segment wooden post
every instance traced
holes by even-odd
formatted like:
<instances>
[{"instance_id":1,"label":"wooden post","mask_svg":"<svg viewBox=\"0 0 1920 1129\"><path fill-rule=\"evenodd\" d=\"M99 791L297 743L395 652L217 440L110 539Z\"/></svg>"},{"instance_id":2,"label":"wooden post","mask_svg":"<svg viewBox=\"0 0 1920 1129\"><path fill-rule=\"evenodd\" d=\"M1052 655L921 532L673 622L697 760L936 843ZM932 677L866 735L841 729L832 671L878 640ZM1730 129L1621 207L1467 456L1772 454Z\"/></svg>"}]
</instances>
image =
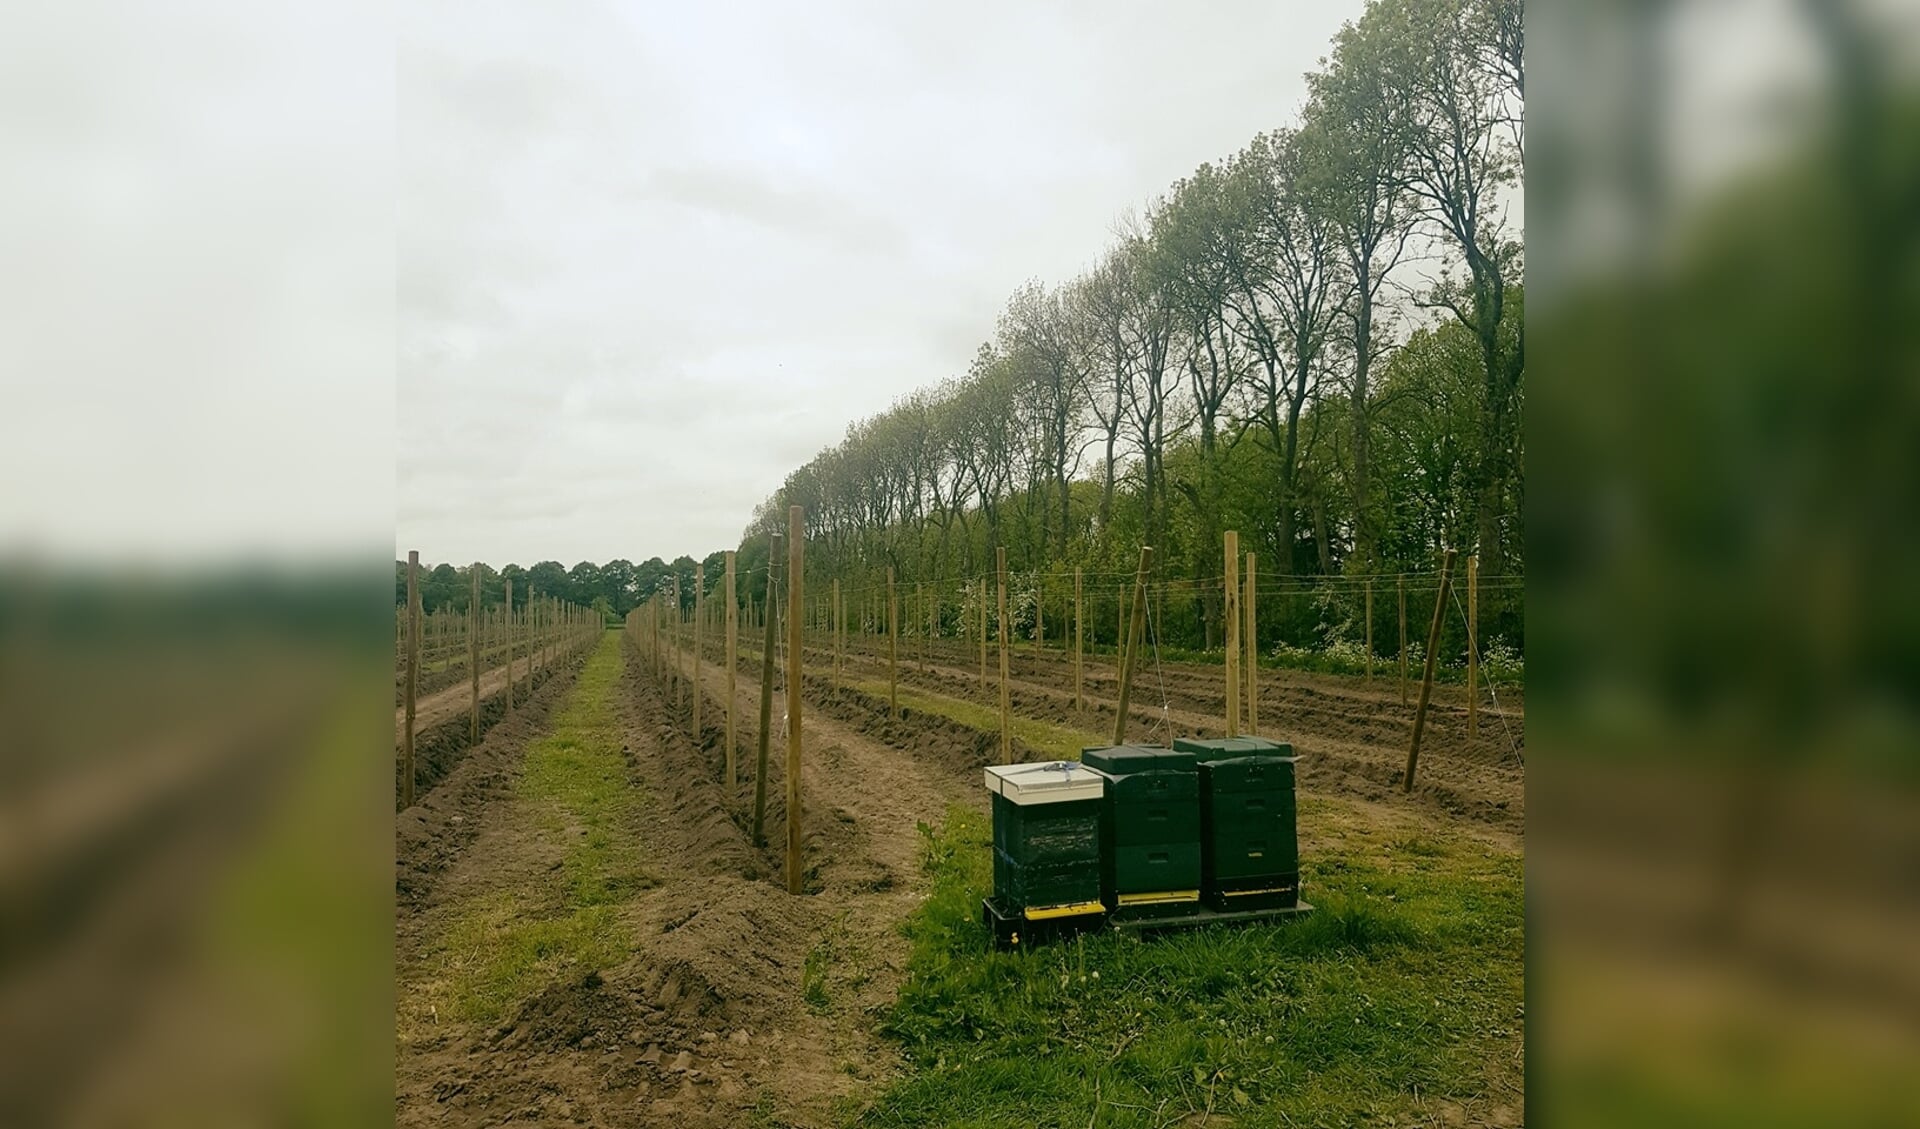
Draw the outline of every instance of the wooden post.
<instances>
[{"instance_id":1,"label":"wooden post","mask_svg":"<svg viewBox=\"0 0 1920 1129\"><path fill-rule=\"evenodd\" d=\"M840 581L837 577L832 581L834 626L833 630L834 650L834 682L836 690L842 687L844 650L844 612L841 598Z\"/></svg>"},{"instance_id":2,"label":"wooden post","mask_svg":"<svg viewBox=\"0 0 1920 1129\"><path fill-rule=\"evenodd\" d=\"M735 724L737 681L737 656L738 616L736 578L736 551L727 551L724 556L725 632L725 659L727 670L727 686L725 716L725 781L730 797L737 784L735 741Z\"/></svg>"},{"instance_id":3,"label":"wooden post","mask_svg":"<svg viewBox=\"0 0 1920 1129\"><path fill-rule=\"evenodd\" d=\"M1075 568L1074 592L1074 708L1077 714L1083 709L1083 694L1082 689L1084 632L1083 627L1083 573L1079 566Z\"/></svg>"},{"instance_id":4,"label":"wooden post","mask_svg":"<svg viewBox=\"0 0 1920 1129\"><path fill-rule=\"evenodd\" d=\"M916 623L921 635L919 653L919 664L921 672L925 673L927 666L926 604L924 582L916 580L915 605L917 610Z\"/></svg>"},{"instance_id":5,"label":"wooden post","mask_svg":"<svg viewBox=\"0 0 1920 1129\"><path fill-rule=\"evenodd\" d=\"M886 592L887 608L888 656L889 680L889 719L898 718L897 698L898 648L898 604L894 570L890 565L887 571L887 587Z\"/></svg>"},{"instance_id":6,"label":"wooden post","mask_svg":"<svg viewBox=\"0 0 1920 1129\"><path fill-rule=\"evenodd\" d=\"M653 671L656 681L662 677L663 669L661 652L660 603L659 595L657 591L649 601L649 614L651 638L651 654Z\"/></svg>"},{"instance_id":7,"label":"wooden post","mask_svg":"<svg viewBox=\"0 0 1920 1129\"><path fill-rule=\"evenodd\" d=\"M407 674L405 692L405 716L403 748L401 796L403 808L412 806L415 799L416 760L415 751L415 731L417 687L421 630L420 597L418 586L419 553L409 550L407 581Z\"/></svg>"},{"instance_id":8,"label":"wooden post","mask_svg":"<svg viewBox=\"0 0 1920 1129\"><path fill-rule=\"evenodd\" d=\"M513 607L511 578L507 576L504 580L505 608L503 614L503 633L506 644L506 706L509 713L514 712L514 652Z\"/></svg>"},{"instance_id":9,"label":"wooden post","mask_svg":"<svg viewBox=\"0 0 1920 1129\"><path fill-rule=\"evenodd\" d=\"M1468 591L1466 631L1467 635L1467 700L1468 734L1470 740L1477 738L1478 674L1477 639L1477 553L1469 556L1467 563L1467 583Z\"/></svg>"},{"instance_id":10,"label":"wooden post","mask_svg":"<svg viewBox=\"0 0 1920 1129\"><path fill-rule=\"evenodd\" d=\"M695 608L692 627L693 645L691 668L692 672L692 731L696 745L702 744L703 735L702 724L703 702L704 696L701 685L702 652L704 621L704 562L695 562Z\"/></svg>"},{"instance_id":11,"label":"wooden post","mask_svg":"<svg viewBox=\"0 0 1920 1129\"><path fill-rule=\"evenodd\" d=\"M1142 546L1132 603L1131 631L1125 634L1125 641L1121 651L1119 685L1113 744L1118 745L1124 744L1130 697L1130 685L1136 654L1144 627L1147 593L1146 588L1152 561L1152 550L1150 546Z\"/></svg>"},{"instance_id":12,"label":"wooden post","mask_svg":"<svg viewBox=\"0 0 1920 1129\"><path fill-rule=\"evenodd\" d=\"M1251 736L1258 736L1258 659L1259 653L1257 627L1257 553L1248 553L1246 557L1246 574L1244 580L1244 652L1247 705L1247 733Z\"/></svg>"},{"instance_id":13,"label":"wooden post","mask_svg":"<svg viewBox=\"0 0 1920 1129\"><path fill-rule=\"evenodd\" d=\"M767 771L770 741L776 609L776 573L774 565L780 554L780 534L774 531L770 535L765 596L763 603L763 633L761 686L752 825L752 837L756 846L765 847L764 822Z\"/></svg>"},{"instance_id":14,"label":"wooden post","mask_svg":"<svg viewBox=\"0 0 1920 1129\"><path fill-rule=\"evenodd\" d=\"M1240 678L1239 583L1239 555L1237 531L1229 530L1224 532L1224 638L1226 697L1226 736L1230 738L1239 736L1243 686Z\"/></svg>"},{"instance_id":15,"label":"wooden post","mask_svg":"<svg viewBox=\"0 0 1920 1129\"><path fill-rule=\"evenodd\" d=\"M1038 651L1044 649L1045 643L1044 620L1044 601L1045 597L1044 580L1044 574L1036 574L1036 628L1034 640L1036 670L1037 672Z\"/></svg>"},{"instance_id":16,"label":"wooden post","mask_svg":"<svg viewBox=\"0 0 1920 1129\"><path fill-rule=\"evenodd\" d=\"M470 669L470 744L477 744L479 739L480 633L480 562L475 562L470 570L470 601L467 620L468 646L468 658Z\"/></svg>"},{"instance_id":17,"label":"wooden post","mask_svg":"<svg viewBox=\"0 0 1920 1129\"><path fill-rule=\"evenodd\" d=\"M1126 589L1123 584L1117 591L1116 602L1116 655L1121 656L1125 650L1127 638L1127 614L1128 606Z\"/></svg>"},{"instance_id":18,"label":"wooden post","mask_svg":"<svg viewBox=\"0 0 1920 1129\"><path fill-rule=\"evenodd\" d=\"M998 580L999 646L1000 678L999 701L1000 725L1000 764L1011 764L1009 660L1009 620L1008 616L1006 551L1004 546L996 546L996 569Z\"/></svg>"},{"instance_id":19,"label":"wooden post","mask_svg":"<svg viewBox=\"0 0 1920 1129\"><path fill-rule=\"evenodd\" d=\"M787 670L788 741L786 771L786 864L788 893L797 895L803 892L802 851L802 796L801 781L804 662L803 657L803 615L790 610ZM805 525L804 508L795 504L789 508L788 566L789 608L804 609L803 568Z\"/></svg>"},{"instance_id":20,"label":"wooden post","mask_svg":"<svg viewBox=\"0 0 1920 1129\"><path fill-rule=\"evenodd\" d=\"M677 574L672 578L671 599L672 603L669 633L669 647L672 664L672 675L674 694L673 714L677 718L681 711L684 686L681 676L680 621L681 597Z\"/></svg>"},{"instance_id":21,"label":"wooden post","mask_svg":"<svg viewBox=\"0 0 1920 1129\"><path fill-rule=\"evenodd\" d=\"M1366 657L1365 661L1366 681L1369 685L1373 682L1374 664L1373 631L1373 591L1372 578L1368 577L1365 582L1365 591L1364 610L1365 628L1364 633Z\"/></svg>"},{"instance_id":22,"label":"wooden post","mask_svg":"<svg viewBox=\"0 0 1920 1129\"><path fill-rule=\"evenodd\" d=\"M1403 791L1410 794L1414 783L1419 747L1436 667L1439 636L1445 605L1450 589L1451 570L1456 556L1455 550L1449 549L1444 555L1433 617L1427 642L1423 678L1417 706L1407 763Z\"/></svg>"},{"instance_id":23,"label":"wooden post","mask_svg":"<svg viewBox=\"0 0 1920 1129\"><path fill-rule=\"evenodd\" d=\"M1405 577L1403 573L1397 576L1399 632L1399 642L1398 665L1400 702L1404 707L1407 703L1408 656Z\"/></svg>"},{"instance_id":24,"label":"wooden post","mask_svg":"<svg viewBox=\"0 0 1920 1129\"><path fill-rule=\"evenodd\" d=\"M988 592L986 580L983 576L980 584L979 595L980 612L979 617L979 684L980 692L984 697L987 687L987 668Z\"/></svg>"}]
</instances>

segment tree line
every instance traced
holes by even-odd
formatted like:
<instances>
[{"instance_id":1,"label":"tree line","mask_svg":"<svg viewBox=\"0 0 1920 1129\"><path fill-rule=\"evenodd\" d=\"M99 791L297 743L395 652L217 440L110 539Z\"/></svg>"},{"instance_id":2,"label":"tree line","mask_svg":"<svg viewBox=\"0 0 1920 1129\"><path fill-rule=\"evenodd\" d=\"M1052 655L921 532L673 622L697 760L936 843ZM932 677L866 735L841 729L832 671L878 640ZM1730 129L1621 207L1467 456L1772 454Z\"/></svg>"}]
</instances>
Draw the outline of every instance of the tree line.
<instances>
[{"instance_id":1,"label":"tree line","mask_svg":"<svg viewBox=\"0 0 1920 1129\"><path fill-rule=\"evenodd\" d=\"M687 555L668 563L657 557L637 564L621 558L599 565L584 560L569 568L556 561L543 561L526 568L516 563L497 568L483 563L479 564L483 608L503 604L507 580L512 580L513 607L524 608L531 593L599 610L605 618L618 619L655 593L669 591L676 577L691 604L697 562ZM430 615L445 608L464 613L471 602L473 564L429 563L421 562L418 580L423 612ZM405 608L407 586L407 561L396 560L395 606ZM720 576L724 557L717 551L703 561L709 582Z\"/></svg>"},{"instance_id":2,"label":"tree line","mask_svg":"<svg viewBox=\"0 0 1920 1129\"><path fill-rule=\"evenodd\" d=\"M1443 548L1476 554L1492 584L1482 604L1482 637L1521 647L1523 250L1518 220L1525 138L1521 0L1377 0L1336 36L1296 123L1261 134L1226 159L1204 164L1116 227L1115 239L1086 274L1052 286L1035 280L1017 288L966 372L902 398L792 473L758 509L742 543L750 551L798 504L809 514L809 571L870 587L891 568L902 581L947 580L990 572L995 545L1028 574L1080 567L1111 573L1129 570L1142 543L1154 546L1158 581L1222 576L1222 531L1233 528L1279 586L1342 591L1343 598L1288 600L1264 638L1310 646L1356 635L1350 585L1315 580L1432 572ZM1164 630L1186 645L1217 644L1223 603L1217 585L1193 584L1185 606L1169 605Z\"/></svg>"}]
</instances>

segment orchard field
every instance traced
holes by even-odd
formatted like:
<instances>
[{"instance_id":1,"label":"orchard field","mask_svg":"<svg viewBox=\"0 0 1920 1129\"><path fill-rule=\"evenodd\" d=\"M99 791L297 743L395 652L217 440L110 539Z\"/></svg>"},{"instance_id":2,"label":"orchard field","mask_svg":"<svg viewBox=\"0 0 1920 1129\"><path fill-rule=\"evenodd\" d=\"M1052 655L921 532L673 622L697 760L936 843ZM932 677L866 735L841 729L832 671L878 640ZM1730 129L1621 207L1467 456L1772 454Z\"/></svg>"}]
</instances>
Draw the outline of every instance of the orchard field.
<instances>
[{"instance_id":1,"label":"orchard field","mask_svg":"<svg viewBox=\"0 0 1920 1129\"><path fill-rule=\"evenodd\" d=\"M802 894L785 890L784 653L778 650L763 846L751 836L761 666L756 634L742 628L733 683L734 785L727 785L725 630L704 630L697 662L691 624L650 632L575 630L511 715L490 696L481 711L497 720L469 747L464 712L438 722L452 753L398 822L398 1115L402 1124L768 1125L1083 1124L1517 1124L1523 1119L1522 704L1510 694L1469 741L1458 688L1439 687L1427 723L1420 784L1408 795L1396 783L1412 722L1394 681L1262 669L1259 728L1299 752L1303 891L1319 912L1301 922L1135 940L1114 935L1013 954L990 952L977 904L991 886L983 766L999 756L997 660L982 694L974 644L927 641L926 658L878 637L849 636L836 679L834 633L812 632L804 650ZM1070 654L1016 647L1009 657L1015 759L1071 757L1110 733L1117 671L1108 661L1083 660L1084 709L1073 708ZM1133 740L1220 731L1224 672L1195 663L1143 669L1130 708Z\"/></svg>"}]
</instances>

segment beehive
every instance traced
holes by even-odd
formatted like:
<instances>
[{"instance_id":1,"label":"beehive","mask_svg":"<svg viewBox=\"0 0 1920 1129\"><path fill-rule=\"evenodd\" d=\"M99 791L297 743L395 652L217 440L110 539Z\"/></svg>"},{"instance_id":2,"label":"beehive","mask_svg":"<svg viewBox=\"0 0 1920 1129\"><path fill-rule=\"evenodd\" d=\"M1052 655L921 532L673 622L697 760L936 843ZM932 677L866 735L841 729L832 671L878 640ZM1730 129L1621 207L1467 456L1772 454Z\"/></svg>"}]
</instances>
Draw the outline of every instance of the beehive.
<instances>
[{"instance_id":1,"label":"beehive","mask_svg":"<svg viewBox=\"0 0 1920 1129\"><path fill-rule=\"evenodd\" d=\"M1102 895L1111 912L1146 911L1172 914L1199 907L1201 863L1199 787L1194 754L1156 746L1120 746L1084 750L1081 762L1099 772L1107 781L1101 830L1103 853Z\"/></svg>"},{"instance_id":2,"label":"beehive","mask_svg":"<svg viewBox=\"0 0 1920 1129\"><path fill-rule=\"evenodd\" d=\"M1035 921L1104 911L1100 898L1101 857L1100 818L1104 782L1098 775L1071 761L987 767L984 780L992 796L994 844L994 900L1002 913Z\"/></svg>"},{"instance_id":3,"label":"beehive","mask_svg":"<svg viewBox=\"0 0 1920 1129\"><path fill-rule=\"evenodd\" d=\"M1232 910L1292 906L1297 902L1299 889L1295 787L1295 756L1290 745L1259 738L1190 739L1176 739L1175 746L1197 754L1201 804L1202 886L1206 901L1217 910Z\"/></svg>"}]
</instances>

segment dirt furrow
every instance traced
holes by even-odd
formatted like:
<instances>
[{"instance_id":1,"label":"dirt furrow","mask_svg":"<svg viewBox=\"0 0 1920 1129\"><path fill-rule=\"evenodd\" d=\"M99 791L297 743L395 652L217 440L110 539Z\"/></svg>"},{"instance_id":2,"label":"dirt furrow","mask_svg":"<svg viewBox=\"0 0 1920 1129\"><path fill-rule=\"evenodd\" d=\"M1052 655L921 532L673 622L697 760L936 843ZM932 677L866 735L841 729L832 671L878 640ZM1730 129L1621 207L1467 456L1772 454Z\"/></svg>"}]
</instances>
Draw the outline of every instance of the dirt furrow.
<instances>
[{"instance_id":1,"label":"dirt furrow","mask_svg":"<svg viewBox=\"0 0 1920 1129\"><path fill-rule=\"evenodd\" d=\"M1367 688L1363 681L1287 671L1262 671L1260 733L1292 743L1302 756L1301 787L1377 801L1404 803L1400 789L1415 710L1399 703L1394 689ZM1464 708L1429 710L1414 802L1507 834L1520 834L1524 825L1525 776L1514 747L1524 736L1521 717L1483 716L1478 739L1468 739ZM1142 671L1130 705L1130 737L1164 741L1173 736L1220 735L1223 705L1202 696L1209 682L1223 694L1224 676L1202 670L1155 667ZM1025 676L1010 676L1011 709L1018 716L1103 734L1112 730L1118 676L1111 667L1087 665L1083 680L1083 709L1073 708L1070 658L1063 663L1042 661ZM903 655L899 669L901 684L997 708L998 664L990 667L986 693L980 694L977 665L945 665L936 659L925 668ZM886 657L850 648L845 657L848 680L885 680ZM806 652L813 670L831 670L832 649L821 645Z\"/></svg>"},{"instance_id":2,"label":"dirt furrow","mask_svg":"<svg viewBox=\"0 0 1920 1129\"><path fill-rule=\"evenodd\" d=\"M415 730L417 734L457 717L465 716L471 708L472 688L469 680L463 679L456 684L416 699ZM483 703L503 691L507 681L507 665L503 664L481 674L480 696ZM535 667L528 657L515 658L513 665L516 695L531 672L543 672L550 666L565 662L564 657L554 658ZM395 710L395 741L397 746L404 739L405 711L404 706Z\"/></svg>"}]
</instances>

